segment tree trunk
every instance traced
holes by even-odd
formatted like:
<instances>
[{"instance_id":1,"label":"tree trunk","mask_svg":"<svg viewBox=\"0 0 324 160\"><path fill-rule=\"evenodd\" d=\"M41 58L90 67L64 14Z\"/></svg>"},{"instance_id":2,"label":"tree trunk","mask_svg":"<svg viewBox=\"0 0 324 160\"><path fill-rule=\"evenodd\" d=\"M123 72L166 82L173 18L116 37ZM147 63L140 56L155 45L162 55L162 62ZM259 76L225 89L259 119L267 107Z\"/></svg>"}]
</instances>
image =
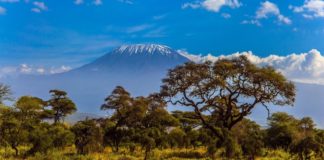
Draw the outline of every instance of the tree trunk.
<instances>
[{"instance_id":1,"label":"tree trunk","mask_svg":"<svg viewBox=\"0 0 324 160\"><path fill-rule=\"evenodd\" d=\"M144 160L147 160L149 151L146 149L145 151L145 155Z\"/></svg>"},{"instance_id":2,"label":"tree trunk","mask_svg":"<svg viewBox=\"0 0 324 160\"><path fill-rule=\"evenodd\" d=\"M15 156L18 156L18 152L19 154L18 149L16 146L12 146L12 147L15 151Z\"/></svg>"}]
</instances>

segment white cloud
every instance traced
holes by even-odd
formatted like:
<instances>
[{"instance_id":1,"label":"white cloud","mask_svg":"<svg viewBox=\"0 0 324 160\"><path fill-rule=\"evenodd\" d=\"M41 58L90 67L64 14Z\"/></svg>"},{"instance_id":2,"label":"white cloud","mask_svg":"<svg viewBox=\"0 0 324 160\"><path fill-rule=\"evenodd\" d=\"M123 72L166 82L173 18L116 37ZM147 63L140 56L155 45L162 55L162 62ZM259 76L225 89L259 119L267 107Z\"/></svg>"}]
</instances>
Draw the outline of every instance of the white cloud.
<instances>
[{"instance_id":1,"label":"white cloud","mask_svg":"<svg viewBox=\"0 0 324 160\"><path fill-rule=\"evenodd\" d=\"M246 20L242 21L242 24L253 24L259 26L261 26L261 24L260 20L263 19L267 19L272 16L278 17L277 18L278 22L283 24L287 24L288 25L292 23L291 19L281 14L280 10L276 4L268 1L264 1L266 2L262 2L260 6L257 10L255 14L255 17L251 20Z\"/></svg>"},{"instance_id":2,"label":"white cloud","mask_svg":"<svg viewBox=\"0 0 324 160\"><path fill-rule=\"evenodd\" d=\"M143 35L143 37L148 38L158 38L165 37L167 36L165 32L166 28L167 27L162 26L161 27L155 28L149 31Z\"/></svg>"},{"instance_id":3,"label":"white cloud","mask_svg":"<svg viewBox=\"0 0 324 160\"><path fill-rule=\"evenodd\" d=\"M251 20L244 20L240 23L243 24L250 24L260 26L262 26L260 22L257 20L253 19Z\"/></svg>"},{"instance_id":4,"label":"white cloud","mask_svg":"<svg viewBox=\"0 0 324 160\"><path fill-rule=\"evenodd\" d=\"M256 17L257 19L268 18L269 15L280 15L280 11L276 4L272 3L268 1L264 1L266 2L262 2L260 7L259 8L256 12Z\"/></svg>"},{"instance_id":5,"label":"white cloud","mask_svg":"<svg viewBox=\"0 0 324 160\"><path fill-rule=\"evenodd\" d=\"M0 67L0 78L6 77L9 76L28 75L32 75L49 74L54 74L66 72L72 69L71 67L67 66L52 67L48 67L36 66L26 64L22 64L18 66L8 66Z\"/></svg>"},{"instance_id":6,"label":"white cloud","mask_svg":"<svg viewBox=\"0 0 324 160\"><path fill-rule=\"evenodd\" d=\"M47 69L40 67L42 68L38 68L37 67L36 72L40 74L45 74L46 70Z\"/></svg>"},{"instance_id":7,"label":"white cloud","mask_svg":"<svg viewBox=\"0 0 324 160\"><path fill-rule=\"evenodd\" d=\"M133 1L131 0L117 0L120 2L128 4L133 4Z\"/></svg>"},{"instance_id":8,"label":"white cloud","mask_svg":"<svg viewBox=\"0 0 324 160\"><path fill-rule=\"evenodd\" d=\"M24 74L30 74L32 72L32 68L26 64L21 64L23 65L19 65L21 66L17 69L20 69L18 71Z\"/></svg>"},{"instance_id":9,"label":"white cloud","mask_svg":"<svg viewBox=\"0 0 324 160\"><path fill-rule=\"evenodd\" d=\"M130 27L129 26L126 30L126 33L134 33L142 31L149 29L153 27L153 25L147 24L140 24L142 25L138 25Z\"/></svg>"},{"instance_id":10,"label":"white cloud","mask_svg":"<svg viewBox=\"0 0 324 160\"><path fill-rule=\"evenodd\" d=\"M36 1L34 1L33 4L35 7L30 10L36 13L39 13L43 11L47 11L48 9L48 8L44 2Z\"/></svg>"},{"instance_id":11,"label":"white cloud","mask_svg":"<svg viewBox=\"0 0 324 160\"><path fill-rule=\"evenodd\" d=\"M167 18L167 14L161 14L163 15L159 15L153 16L154 21L155 20L160 20L165 18L166 16Z\"/></svg>"},{"instance_id":12,"label":"white cloud","mask_svg":"<svg viewBox=\"0 0 324 160\"><path fill-rule=\"evenodd\" d=\"M64 66L64 65L58 68L52 67L51 67L49 71L50 75L51 74L63 73L71 70L72 68L68 66Z\"/></svg>"},{"instance_id":13,"label":"white cloud","mask_svg":"<svg viewBox=\"0 0 324 160\"><path fill-rule=\"evenodd\" d=\"M36 13L40 13L42 11L38 8L32 8L31 11Z\"/></svg>"},{"instance_id":14,"label":"white cloud","mask_svg":"<svg viewBox=\"0 0 324 160\"><path fill-rule=\"evenodd\" d=\"M308 19L311 18L324 17L324 0L305 0L304 4L301 6L289 6L289 8L293 10L296 13L302 13L303 17L308 18Z\"/></svg>"},{"instance_id":15,"label":"white cloud","mask_svg":"<svg viewBox=\"0 0 324 160\"><path fill-rule=\"evenodd\" d=\"M198 2L191 3L187 2L189 3L185 3L180 7L183 9L191 8L192 9L196 9L201 7L201 4Z\"/></svg>"},{"instance_id":16,"label":"white cloud","mask_svg":"<svg viewBox=\"0 0 324 160\"><path fill-rule=\"evenodd\" d=\"M231 15L227 13L222 13L221 16L226 19L232 18L231 17Z\"/></svg>"},{"instance_id":17,"label":"white cloud","mask_svg":"<svg viewBox=\"0 0 324 160\"><path fill-rule=\"evenodd\" d=\"M75 0L74 3L74 4L79 5L84 3L84 1L82 0Z\"/></svg>"},{"instance_id":18,"label":"white cloud","mask_svg":"<svg viewBox=\"0 0 324 160\"><path fill-rule=\"evenodd\" d=\"M219 12L221 8L226 6L235 9L233 8L238 8L242 5L241 4L238 0L206 0L202 1L199 1L184 3L181 8L183 9L190 8L195 9L199 8L203 8L209 11L214 12Z\"/></svg>"},{"instance_id":19,"label":"white cloud","mask_svg":"<svg viewBox=\"0 0 324 160\"><path fill-rule=\"evenodd\" d=\"M291 20L287 17L286 17L280 13L280 11L277 5L271 2L267 1L266 1L262 3L261 4L261 5L257 11L256 12L256 19L266 19L270 16L275 16L277 17L279 22L286 24L291 24Z\"/></svg>"},{"instance_id":20,"label":"white cloud","mask_svg":"<svg viewBox=\"0 0 324 160\"><path fill-rule=\"evenodd\" d=\"M6 13L6 9L5 8L0 6L0 15L5 15Z\"/></svg>"},{"instance_id":21,"label":"white cloud","mask_svg":"<svg viewBox=\"0 0 324 160\"><path fill-rule=\"evenodd\" d=\"M203 7L208 10L214 12L219 12L219 11L223 6L227 6L233 8L237 8L241 6L241 4L237 1L239 0L205 0L202 4Z\"/></svg>"},{"instance_id":22,"label":"white cloud","mask_svg":"<svg viewBox=\"0 0 324 160\"><path fill-rule=\"evenodd\" d=\"M103 1L102 3L102 0L94 0L93 3L93 4L99 6L97 5L102 5Z\"/></svg>"},{"instance_id":23,"label":"white cloud","mask_svg":"<svg viewBox=\"0 0 324 160\"><path fill-rule=\"evenodd\" d=\"M295 53L285 56L272 55L263 58L255 55L251 52L247 52L235 53L228 55L212 56L214 55L208 54L207 56L195 55L190 54L184 51L179 51L180 54L195 62L200 62L208 60L213 61L217 60L221 58L230 58L237 57L241 55L245 55L252 62L258 65L263 66L272 66L281 72L291 80L298 82L318 84L324 84L324 58L318 50L314 49L306 53L296 54Z\"/></svg>"},{"instance_id":24,"label":"white cloud","mask_svg":"<svg viewBox=\"0 0 324 160\"><path fill-rule=\"evenodd\" d=\"M5 3L15 3L20 1L18 0L0 0L0 2Z\"/></svg>"}]
</instances>

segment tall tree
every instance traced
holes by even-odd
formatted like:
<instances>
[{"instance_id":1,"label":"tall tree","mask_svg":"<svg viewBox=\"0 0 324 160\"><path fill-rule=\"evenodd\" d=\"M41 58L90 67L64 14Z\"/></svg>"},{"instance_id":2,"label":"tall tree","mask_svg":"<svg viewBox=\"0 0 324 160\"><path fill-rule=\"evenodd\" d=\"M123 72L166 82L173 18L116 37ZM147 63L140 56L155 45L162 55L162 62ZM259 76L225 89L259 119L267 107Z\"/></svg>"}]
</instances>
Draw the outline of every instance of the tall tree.
<instances>
[{"instance_id":1,"label":"tall tree","mask_svg":"<svg viewBox=\"0 0 324 160\"><path fill-rule=\"evenodd\" d=\"M259 105L263 106L268 110L267 104L284 105L293 105L295 98L295 87L293 83L289 81L281 74L270 67L259 67L253 64L244 56L231 59L220 59L215 62L196 63L190 62L176 67L168 72L167 76L163 81L161 88L161 94L170 104L192 107L195 113L205 127L209 129L222 141L224 141L228 132L236 124L252 112L252 109Z\"/></svg>"},{"instance_id":2,"label":"tall tree","mask_svg":"<svg viewBox=\"0 0 324 160\"><path fill-rule=\"evenodd\" d=\"M131 124L128 120L132 119L132 113L130 110L135 107L132 107L133 99L130 95L130 93L126 91L123 87L119 86L118 85L106 99L105 97L105 103L101 106L101 110L105 110L112 111L112 115L109 119L105 121L104 128L104 142L112 147L115 152L119 152L119 147L123 141L127 138L129 130L125 128L127 124Z\"/></svg>"},{"instance_id":3,"label":"tall tree","mask_svg":"<svg viewBox=\"0 0 324 160\"><path fill-rule=\"evenodd\" d=\"M65 91L57 90L50 90L51 98L48 102L48 105L52 108L53 112L54 123L56 124L57 123L64 119L67 115L74 113L77 109L76 106L72 100L68 97L66 92Z\"/></svg>"}]
</instances>

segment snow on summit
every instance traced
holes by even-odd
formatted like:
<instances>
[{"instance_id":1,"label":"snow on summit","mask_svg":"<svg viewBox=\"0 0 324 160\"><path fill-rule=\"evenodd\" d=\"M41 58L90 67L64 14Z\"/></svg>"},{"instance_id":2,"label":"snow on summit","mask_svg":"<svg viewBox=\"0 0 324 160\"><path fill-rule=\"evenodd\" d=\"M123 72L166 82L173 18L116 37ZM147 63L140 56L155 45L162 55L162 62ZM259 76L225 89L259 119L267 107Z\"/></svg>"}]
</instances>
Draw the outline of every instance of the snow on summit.
<instances>
[{"instance_id":1,"label":"snow on summit","mask_svg":"<svg viewBox=\"0 0 324 160\"><path fill-rule=\"evenodd\" d=\"M168 55L174 52L170 47L164 45L154 44L135 44L133 45L124 45L116 49L115 52L117 52L121 54L131 54L129 55L136 54L157 54Z\"/></svg>"}]
</instances>

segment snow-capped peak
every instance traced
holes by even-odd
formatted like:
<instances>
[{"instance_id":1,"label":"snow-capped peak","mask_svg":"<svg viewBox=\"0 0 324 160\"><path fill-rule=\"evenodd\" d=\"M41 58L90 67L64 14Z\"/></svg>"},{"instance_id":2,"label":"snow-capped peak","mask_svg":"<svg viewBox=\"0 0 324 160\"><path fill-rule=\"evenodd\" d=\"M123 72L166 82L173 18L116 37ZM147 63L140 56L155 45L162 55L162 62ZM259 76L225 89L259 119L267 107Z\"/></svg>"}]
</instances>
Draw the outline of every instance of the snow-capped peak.
<instances>
[{"instance_id":1,"label":"snow-capped peak","mask_svg":"<svg viewBox=\"0 0 324 160\"><path fill-rule=\"evenodd\" d=\"M124 45L116 49L115 52L122 54L131 54L129 55L136 54L157 54L168 55L174 52L170 47L164 45L154 44L136 44L132 45Z\"/></svg>"}]
</instances>

